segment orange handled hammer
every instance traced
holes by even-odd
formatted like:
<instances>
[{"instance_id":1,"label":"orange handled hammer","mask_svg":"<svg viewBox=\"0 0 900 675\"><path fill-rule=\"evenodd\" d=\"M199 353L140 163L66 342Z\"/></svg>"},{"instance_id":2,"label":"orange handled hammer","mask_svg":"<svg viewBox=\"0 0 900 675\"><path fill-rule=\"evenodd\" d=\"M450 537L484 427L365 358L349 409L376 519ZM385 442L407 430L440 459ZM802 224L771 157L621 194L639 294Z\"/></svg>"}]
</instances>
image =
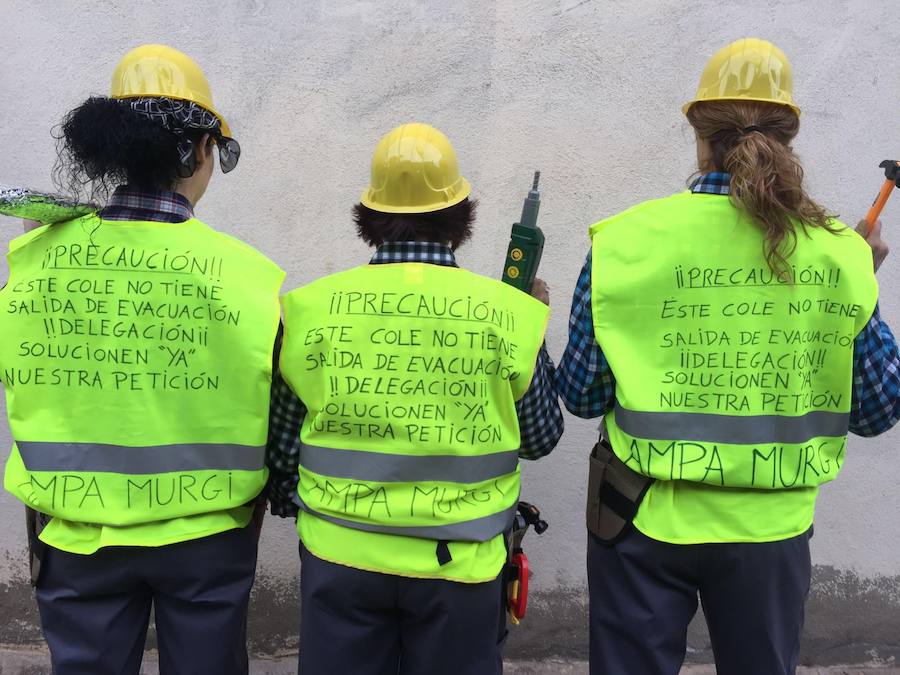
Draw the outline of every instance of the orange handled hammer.
<instances>
[{"instance_id":1,"label":"orange handled hammer","mask_svg":"<svg viewBox=\"0 0 900 675\"><path fill-rule=\"evenodd\" d=\"M885 170L885 181L878 196L867 214L865 219L867 224L867 235L871 232L872 228L891 195L894 187L900 188L900 161L892 160L885 160L878 165Z\"/></svg>"}]
</instances>

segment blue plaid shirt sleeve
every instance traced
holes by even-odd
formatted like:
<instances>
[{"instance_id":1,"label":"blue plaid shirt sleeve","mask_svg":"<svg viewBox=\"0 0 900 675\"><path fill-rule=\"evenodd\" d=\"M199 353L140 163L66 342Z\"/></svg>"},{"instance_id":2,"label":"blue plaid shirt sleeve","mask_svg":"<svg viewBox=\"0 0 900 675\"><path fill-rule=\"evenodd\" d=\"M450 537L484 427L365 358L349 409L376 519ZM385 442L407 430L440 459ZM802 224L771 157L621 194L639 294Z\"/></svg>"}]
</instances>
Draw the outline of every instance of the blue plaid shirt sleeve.
<instances>
[{"instance_id":1,"label":"blue plaid shirt sleeve","mask_svg":"<svg viewBox=\"0 0 900 675\"><path fill-rule=\"evenodd\" d=\"M285 381L278 371L273 378L270 406L269 434L267 446L267 465L270 471L268 491L272 514L284 517L295 517L299 509L297 502L297 486L299 479L298 471L301 441L300 430L307 412L306 407Z\"/></svg>"},{"instance_id":2,"label":"blue plaid shirt sleeve","mask_svg":"<svg viewBox=\"0 0 900 675\"><path fill-rule=\"evenodd\" d=\"M900 354L896 340L890 329L880 316L880 311L877 306L866 328L856 338L854 349L853 385L850 431L861 436L870 437L883 433L893 427L900 419Z\"/></svg>"},{"instance_id":3,"label":"blue plaid shirt sleeve","mask_svg":"<svg viewBox=\"0 0 900 675\"><path fill-rule=\"evenodd\" d=\"M521 441L519 452L519 458L527 460L535 460L547 455L555 448L564 431L564 420L553 383L554 371L554 363L543 345L538 354L535 370L530 387L525 394L516 404L517 417L519 422Z\"/></svg>"},{"instance_id":4,"label":"blue plaid shirt sleeve","mask_svg":"<svg viewBox=\"0 0 900 675\"><path fill-rule=\"evenodd\" d=\"M555 387L565 406L573 414L582 418L594 418L606 414L615 404L615 377L595 338L591 302L592 260L590 251L577 282L573 298L569 324L569 340L554 379Z\"/></svg>"}]
</instances>

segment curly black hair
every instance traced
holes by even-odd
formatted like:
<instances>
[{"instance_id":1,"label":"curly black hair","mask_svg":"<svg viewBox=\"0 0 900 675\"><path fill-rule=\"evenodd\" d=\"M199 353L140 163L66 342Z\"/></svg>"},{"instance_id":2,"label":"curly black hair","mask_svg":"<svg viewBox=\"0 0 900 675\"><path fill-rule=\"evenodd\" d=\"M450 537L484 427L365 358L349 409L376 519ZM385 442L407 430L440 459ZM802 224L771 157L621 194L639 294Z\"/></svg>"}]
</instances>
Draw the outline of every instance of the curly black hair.
<instances>
[{"instance_id":1,"label":"curly black hair","mask_svg":"<svg viewBox=\"0 0 900 675\"><path fill-rule=\"evenodd\" d=\"M466 198L462 202L444 209L423 213L387 213L374 210L360 203L353 206L353 215L358 235L370 246L376 247L385 242L414 241L449 242L451 248L455 250L470 238L472 233L471 227L476 215L477 201Z\"/></svg>"},{"instance_id":2,"label":"curly black hair","mask_svg":"<svg viewBox=\"0 0 900 675\"><path fill-rule=\"evenodd\" d=\"M178 180L181 165L178 151L179 137L159 124L137 114L120 101L104 97L92 97L66 115L61 124L54 132L57 143L57 162L53 172L54 183L58 189L76 201L86 197L93 203L102 204L117 185L127 184L146 189L172 189ZM195 141L208 131L185 128L183 136Z\"/></svg>"}]
</instances>

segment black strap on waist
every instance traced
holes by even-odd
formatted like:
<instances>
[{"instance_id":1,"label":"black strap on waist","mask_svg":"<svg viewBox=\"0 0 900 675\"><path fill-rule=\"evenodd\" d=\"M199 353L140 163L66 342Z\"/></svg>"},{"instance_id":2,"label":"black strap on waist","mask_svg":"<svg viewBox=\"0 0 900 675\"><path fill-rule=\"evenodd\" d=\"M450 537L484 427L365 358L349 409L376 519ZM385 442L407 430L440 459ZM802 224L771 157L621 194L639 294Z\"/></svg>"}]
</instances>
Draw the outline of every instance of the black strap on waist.
<instances>
[{"instance_id":1,"label":"black strap on waist","mask_svg":"<svg viewBox=\"0 0 900 675\"><path fill-rule=\"evenodd\" d=\"M602 485L599 497L600 501L622 519L629 520L634 517L635 507L635 503L624 495L614 486L607 482Z\"/></svg>"},{"instance_id":2,"label":"black strap on waist","mask_svg":"<svg viewBox=\"0 0 900 675\"><path fill-rule=\"evenodd\" d=\"M437 541L436 552L437 560L442 567L452 561L452 557L448 545L448 541L444 540Z\"/></svg>"}]
</instances>

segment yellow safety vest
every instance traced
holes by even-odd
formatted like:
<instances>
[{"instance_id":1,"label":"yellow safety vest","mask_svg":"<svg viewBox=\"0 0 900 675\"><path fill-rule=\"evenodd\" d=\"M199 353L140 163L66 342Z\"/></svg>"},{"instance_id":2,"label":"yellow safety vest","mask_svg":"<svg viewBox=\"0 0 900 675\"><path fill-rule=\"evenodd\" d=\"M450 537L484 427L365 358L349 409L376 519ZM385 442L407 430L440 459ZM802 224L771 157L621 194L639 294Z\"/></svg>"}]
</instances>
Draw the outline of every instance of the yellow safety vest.
<instances>
[{"instance_id":1,"label":"yellow safety vest","mask_svg":"<svg viewBox=\"0 0 900 675\"><path fill-rule=\"evenodd\" d=\"M268 476L264 463L273 346L279 320L278 292L285 273L256 250L193 219L181 223L105 222L93 215L39 229L14 241L8 256L10 279L0 293L0 375L5 386L9 421L14 444L5 472L5 488L32 508L55 517L41 537L55 547L86 554L106 545L154 546L199 537L246 524L251 511L246 505L260 493Z\"/></svg>"},{"instance_id":2,"label":"yellow safety vest","mask_svg":"<svg viewBox=\"0 0 900 675\"><path fill-rule=\"evenodd\" d=\"M496 578L505 558L501 533L510 527L520 490L518 455L520 440L515 403L528 389L548 319L548 308L533 298L502 283L456 268L409 263L363 266L319 280L284 296L285 335L281 358L281 373L309 410L302 426L298 497L303 510L297 527L305 546L320 557L353 567L401 575L478 582ZM435 548L438 541L447 542L451 560L439 560Z\"/></svg>"},{"instance_id":3,"label":"yellow safety vest","mask_svg":"<svg viewBox=\"0 0 900 675\"><path fill-rule=\"evenodd\" d=\"M853 341L870 319L878 296L869 246L854 232L836 221L837 235L819 228L798 228L798 241L788 277L780 281L763 260L763 234L727 197L685 193L643 204L592 226L592 308L596 338L616 377L616 405L605 421L615 453L634 470L657 479L640 508L635 524L652 537L678 543L777 539L804 531L811 524L818 486L835 478L844 460L851 404Z\"/></svg>"}]
</instances>

